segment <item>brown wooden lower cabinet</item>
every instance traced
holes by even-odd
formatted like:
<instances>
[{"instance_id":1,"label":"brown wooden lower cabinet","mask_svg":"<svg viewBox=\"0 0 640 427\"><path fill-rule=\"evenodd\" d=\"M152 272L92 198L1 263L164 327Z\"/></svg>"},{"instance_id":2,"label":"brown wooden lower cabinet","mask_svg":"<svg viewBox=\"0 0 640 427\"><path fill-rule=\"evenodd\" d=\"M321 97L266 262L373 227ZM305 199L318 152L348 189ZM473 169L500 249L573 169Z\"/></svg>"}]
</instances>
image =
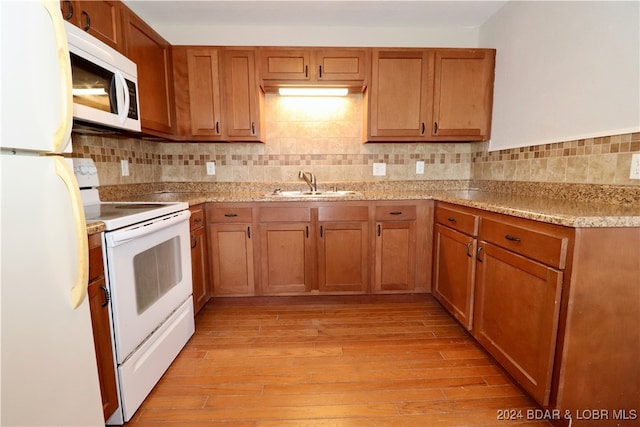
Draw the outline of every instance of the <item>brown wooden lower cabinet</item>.
<instances>
[{"instance_id":1,"label":"brown wooden lower cabinet","mask_svg":"<svg viewBox=\"0 0 640 427\"><path fill-rule=\"evenodd\" d=\"M438 202L435 209L434 270L434 294L443 293L441 285L465 287L472 283L474 287L466 302L456 296L457 304L446 304L454 297L440 298L442 305L464 324L456 307L472 304L473 308L472 334L521 386L546 409L556 409L561 416L551 421L556 425L589 426L594 425L589 413L607 414L606 418L597 420L597 426L636 425L640 412L640 331L637 326L640 322L640 228L570 228ZM471 237L453 230L455 224L473 234L472 215L479 218L477 249L475 255L476 280L471 283L455 275L453 281L446 263L469 264L468 256L462 254ZM464 288L454 290L462 296ZM458 217L451 216L456 212L465 214Z\"/></svg>"},{"instance_id":2,"label":"brown wooden lower cabinet","mask_svg":"<svg viewBox=\"0 0 640 427\"><path fill-rule=\"evenodd\" d=\"M204 209L203 205L190 206L191 214L190 220L191 236L191 258L194 314L198 313L208 301L210 297L208 266L208 255L206 225L204 218Z\"/></svg>"},{"instance_id":3,"label":"brown wooden lower cabinet","mask_svg":"<svg viewBox=\"0 0 640 427\"><path fill-rule=\"evenodd\" d=\"M482 250L478 259L475 301L475 317L473 333L477 339L537 401L544 405L549 405L553 368L556 346L563 276L562 272L488 243L480 242Z\"/></svg>"},{"instance_id":4,"label":"brown wooden lower cabinet","mask_svg":"<svg viewBox=\"0 0 640 427\"><path fill-rule=\"evenodd\" d=\"M100 234L89 235L89 275L88 296L94 339L94 343L104 417L105 421L113 414L118 407L118 400L115 367L113 355L113 349L108 307L109 301L105 280L102 253L101 238Z\"/></svg>"},{"instance_id":5,"label":"brown wooden lower cabinet","mask_svg":"<svg viewBox=\"0 0 640 427\"><path fill-rule=\"evenodd\" d=\"M431 241L430 226L433 201L410 201L400 205L375 202L314 202L211 203L207 204L207 214L212 287L214 296L335 294L364 294L374 292L428 292L430 283L430 251ZM380 225L381 235L377 240L375 235L376 225ZM379 288L374 286L374 276L381 279Z\"/></svg>"},{"instance_id":6,"label":"brown wooden lower cabinet","mask_svg":"<svg viewBox=\"0 0 640 427\"><path fill-rule=\"evenodd\" d=\"M475 286L477 239L437 223L434 232L434 281L432 291L434 296L467 330L471 330L473 317L473 294Z\"/></svg>"},{"instance_id":7,"label":"brown wooden lower cabinet","mask_svg":"<svg viewBox=\"0 0 640 427\"><path fill-rule=\"evenodd\" d=\"M213 296L251 296L255 294L254 258L254 239L252 216L252 208L244 204L221 204L207 203L208 236L210 259L209 257L211 283Z\"/></svg>"}]
</instances>

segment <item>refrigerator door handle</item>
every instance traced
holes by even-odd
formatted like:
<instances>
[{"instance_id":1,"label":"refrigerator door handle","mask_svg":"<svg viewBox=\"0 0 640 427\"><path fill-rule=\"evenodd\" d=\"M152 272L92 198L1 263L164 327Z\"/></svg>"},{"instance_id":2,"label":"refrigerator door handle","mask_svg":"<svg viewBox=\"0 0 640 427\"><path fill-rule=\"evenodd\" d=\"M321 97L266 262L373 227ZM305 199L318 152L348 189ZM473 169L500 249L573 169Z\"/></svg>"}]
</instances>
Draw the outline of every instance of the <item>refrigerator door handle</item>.
<instances>
[{"instance_id":1,"label":"refrigerator door handle","mask_svg":"<svg viewBox=\"0 0 640 427\"><path fill-rule=\"evenodd\" d=\"M57 174L64 182L69 194L69 198L72 206L75 231L78 255L78 272L76 282L71 291L71 300L72 308L75 309L79 307L87 296L88 286L88 243L85 216L78 185L74 175L69 166L65 163L65 159L60 156L52 156L55 161L55 169Z\"/></svg>"},{"instance_id":2,"label":"refrigerator door handle","mask_svg":"<svg viewBox=\"0 0 640 427\"><path fill-rule=\"evenodd\" d=\"M53 152L59 153L63 151L69 142L72 128L73 118L72 77L70 60L70 56L65 28L60 8L60 2L55 0L42 0L42 4L50 16L52 23L55 36L57 55L60 68L62 98L61 99L61 119L58 127L54 133L53 138Z\"/></svg>"}]
</instances>

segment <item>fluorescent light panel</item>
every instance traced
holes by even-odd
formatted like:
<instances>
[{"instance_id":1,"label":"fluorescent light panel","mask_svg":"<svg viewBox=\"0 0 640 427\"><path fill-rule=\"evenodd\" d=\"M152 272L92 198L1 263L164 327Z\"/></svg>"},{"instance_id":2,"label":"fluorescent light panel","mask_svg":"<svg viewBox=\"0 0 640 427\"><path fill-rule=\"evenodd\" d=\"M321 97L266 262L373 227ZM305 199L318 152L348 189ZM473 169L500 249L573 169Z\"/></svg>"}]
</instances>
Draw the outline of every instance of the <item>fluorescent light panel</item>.
<instances>
[{"instance_id":1,"label":"fluorescent light panel","mask_svg":"<svg viewBox=\"0 0 640 427\"><path fill-rule=\"evenodd\" d=\"M281 96L307 96L311 97L318 96L345 96L349 93L347 88L316 88L294 87L287 87L285 88L279 88L278 91Z\"/></svg>"}]
</instances>

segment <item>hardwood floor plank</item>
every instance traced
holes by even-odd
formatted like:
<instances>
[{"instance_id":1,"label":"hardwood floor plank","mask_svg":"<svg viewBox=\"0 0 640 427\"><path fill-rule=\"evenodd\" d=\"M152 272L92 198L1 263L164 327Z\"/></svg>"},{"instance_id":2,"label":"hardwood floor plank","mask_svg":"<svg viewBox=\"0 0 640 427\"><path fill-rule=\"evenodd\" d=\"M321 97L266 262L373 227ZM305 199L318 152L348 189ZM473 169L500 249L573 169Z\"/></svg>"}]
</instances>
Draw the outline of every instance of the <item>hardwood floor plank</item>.
<instances>
[{"instance_id":1,"label":"hardwood floor plank","mask_svg":"<svg viewBox=\"0 0 640 427\"><path fill-rule=\"evenodd\" d=\"M304 298L291 297L213 299L197 316L195 334L127 425L147 427L220 427L381 426L519 426L542 427L550 424L524 420L498 421L498 410L536 408L534 402L515 385L459 324L448 315L430 295L389 295L370 297L363 296Z\"/></svg>"}]
</instances>

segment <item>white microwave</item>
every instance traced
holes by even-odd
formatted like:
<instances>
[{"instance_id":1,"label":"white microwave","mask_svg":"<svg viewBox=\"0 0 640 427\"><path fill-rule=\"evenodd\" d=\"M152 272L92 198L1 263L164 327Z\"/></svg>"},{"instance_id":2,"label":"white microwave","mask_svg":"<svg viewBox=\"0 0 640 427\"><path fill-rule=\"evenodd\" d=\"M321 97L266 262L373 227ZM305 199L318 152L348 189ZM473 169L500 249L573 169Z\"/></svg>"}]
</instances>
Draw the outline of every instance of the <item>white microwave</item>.
<instances>
[{"instance_id":1,"label":"white microwave","mask_svg":"<svg viewBox=\"0 0 640 427\"><path fill-rule=\"evenodd\" d=\"M65 22L71 62L74 121L110 128L122 129L139 132L141 129L139 112L137 67L135 63L117 51L81 29L69 23Z\"/></svg>"}]
</instances>

